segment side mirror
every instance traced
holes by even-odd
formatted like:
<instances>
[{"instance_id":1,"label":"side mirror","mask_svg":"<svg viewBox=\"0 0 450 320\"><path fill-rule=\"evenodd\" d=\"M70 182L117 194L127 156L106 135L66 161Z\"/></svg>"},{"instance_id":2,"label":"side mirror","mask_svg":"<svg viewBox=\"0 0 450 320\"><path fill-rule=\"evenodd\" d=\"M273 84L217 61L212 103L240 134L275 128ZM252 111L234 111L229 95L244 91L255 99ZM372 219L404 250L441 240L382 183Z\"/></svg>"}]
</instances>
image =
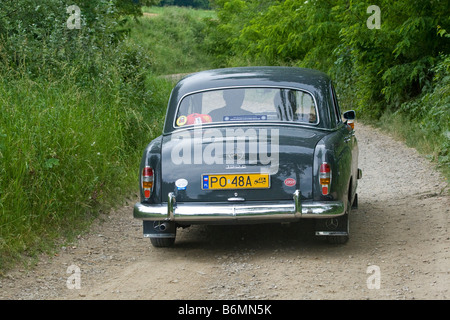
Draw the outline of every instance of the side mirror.
<instances>
[{"instance_id":1,"label":"side mirror","mask_svg":"<svg viewBox=\"0 0 450 320\"><path fill-rule=\"evenodd\" d=\"M351 129L349 130L354 130L354 121L356 117L356 112L354 110L351 110L344 112L343 117L347 120L347 124Z\"/></svg>"},{"instance_id":2,"label":"side mirror","mask_svg":"<svg viewBox=\"0 0 450 320\"><path fill-rule=\"evenodd\" d=\"M356 112L354 110L350 110L345 112L344 113L343 115L344 119L349 120L354 120L356 117Z\"/></svg>"}]
</instances>

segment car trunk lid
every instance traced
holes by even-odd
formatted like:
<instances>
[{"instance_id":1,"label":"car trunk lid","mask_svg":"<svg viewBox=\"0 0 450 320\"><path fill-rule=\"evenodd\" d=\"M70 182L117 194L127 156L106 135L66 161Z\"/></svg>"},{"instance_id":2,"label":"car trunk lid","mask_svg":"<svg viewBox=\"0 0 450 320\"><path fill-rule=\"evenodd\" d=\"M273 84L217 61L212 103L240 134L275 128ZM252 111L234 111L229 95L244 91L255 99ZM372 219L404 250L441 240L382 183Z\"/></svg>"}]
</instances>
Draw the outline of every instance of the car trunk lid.
<instances>
[{"instance_id":1,"label":"car trunk lid","mask_svg":"<svg viewBox=\"0 0 450 320\"><path fill-rule=\"evenodd\" d=\"M189 130L183 130L164 136L162 150L162 194L174 193L178 202L197 201L210 202L255 201L290 200L297 189L301 191L301 199L311 199L313 195L313 163L315 146L326 133L322 130L291 125L273 126L247 127L237 126L204 128L200 126Z\"/></svg>"}]
</instances>

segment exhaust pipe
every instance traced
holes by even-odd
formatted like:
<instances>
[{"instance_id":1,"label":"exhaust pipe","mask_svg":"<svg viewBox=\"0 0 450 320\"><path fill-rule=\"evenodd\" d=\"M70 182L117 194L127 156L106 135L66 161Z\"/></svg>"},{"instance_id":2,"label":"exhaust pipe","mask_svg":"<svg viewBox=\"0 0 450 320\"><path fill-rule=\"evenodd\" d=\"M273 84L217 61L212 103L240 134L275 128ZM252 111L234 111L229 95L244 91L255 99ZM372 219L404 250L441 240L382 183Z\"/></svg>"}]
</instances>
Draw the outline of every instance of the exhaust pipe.
<instances>
[{"instance_id":1,"label":"exhaust pipe","mask_svg":"<svg viewBox=\"0 0 450 320\"><path fill-rule=\"evenodd\" d=\"M155 238L175 238L176 234L176 226L174 222L166 221L144 221L143 226L143 231L144 237Z\"/></svg>"},{"instance_id":2,"label":"exhaust pipe","mask_svg":"<svg viewBox=\"0 0 450 320\"><path fill-rule=\"evenodd\" d=\"M164 223L166 222L159 224L159 229L160 231L164 231L168 229L169 227L168 223Z\"/></svg>"}]
</instances>

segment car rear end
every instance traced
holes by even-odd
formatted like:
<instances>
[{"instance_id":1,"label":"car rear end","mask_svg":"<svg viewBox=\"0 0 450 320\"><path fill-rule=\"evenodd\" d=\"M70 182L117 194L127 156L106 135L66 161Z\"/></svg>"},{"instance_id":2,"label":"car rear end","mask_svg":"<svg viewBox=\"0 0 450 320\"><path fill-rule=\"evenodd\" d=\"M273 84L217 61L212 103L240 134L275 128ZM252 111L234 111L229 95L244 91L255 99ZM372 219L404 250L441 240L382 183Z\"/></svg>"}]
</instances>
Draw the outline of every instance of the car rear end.
<instances>
[{"instance_id":1,"label":"car rear end","mask_svg":"<svg viewBox=\"0 0 450 320\"><path fill-rule=\"evenodd\" d=\"M133 217L144 220L144 235L150 237L154 245L163 246L173 243L177 227L195 224L224 224L298 221L303 218L339 217L347 213L348 203L339 197L333 187L333 178L336 174L335 163L323 142L340 133L327 127L326 123L330 119L320 105L326 109L326 99L305 88L300 88L261 81L264 85L252 83L244 85L242 81L238 85L213 87L200 90L191 89L184 94L179 90L174 90L166 119L165 133L149 145L143 155L140 172L141 201L135 205Z\"/></svg>"}]
</instances>

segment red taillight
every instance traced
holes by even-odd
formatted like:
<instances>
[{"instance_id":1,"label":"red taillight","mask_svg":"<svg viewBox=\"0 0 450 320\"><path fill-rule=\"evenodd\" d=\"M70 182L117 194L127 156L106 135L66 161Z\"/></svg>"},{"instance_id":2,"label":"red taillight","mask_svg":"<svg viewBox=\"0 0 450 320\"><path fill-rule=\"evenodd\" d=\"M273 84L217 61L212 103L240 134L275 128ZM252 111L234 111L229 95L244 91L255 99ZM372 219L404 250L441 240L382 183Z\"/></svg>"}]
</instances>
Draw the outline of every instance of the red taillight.
<instances>
[{"instance_id":1,"label":"red taillight","mask_svg":"<svg viewBox=\"0 0 450 320\"><path fill-rule=\"evenodd\" d=\"M153 178L154 174L154 173L152 168L148 166L147 166L143 168L142 175L142 187L144 194L145 199L151 198L150 197L153 190L154 180Z\"/></svg>"},{"instance_id":2,"label":"red taillight","mask_svg":"<svg viewBox=\"0 0 450 320\"><path fill-rule=\"evenodd\" d=\"M321 187L323 196L324 195L328 195L329 193L329 189L331 182L331 168L329 164L325 162L323 162L320 167L319 176L319 180Z\"/></svg>"},{"instance_id":3,"label":"red taillight","mask_svg":"<svg viewBox=\"0 0 450 320\"><path fill-rule=\"evenodd\" d=\"M151 167L147 166L145 167L144 167L143 171L143 175L144 177L148 177L153 176L153 169Z\"/></svg>"}]
</instances>

